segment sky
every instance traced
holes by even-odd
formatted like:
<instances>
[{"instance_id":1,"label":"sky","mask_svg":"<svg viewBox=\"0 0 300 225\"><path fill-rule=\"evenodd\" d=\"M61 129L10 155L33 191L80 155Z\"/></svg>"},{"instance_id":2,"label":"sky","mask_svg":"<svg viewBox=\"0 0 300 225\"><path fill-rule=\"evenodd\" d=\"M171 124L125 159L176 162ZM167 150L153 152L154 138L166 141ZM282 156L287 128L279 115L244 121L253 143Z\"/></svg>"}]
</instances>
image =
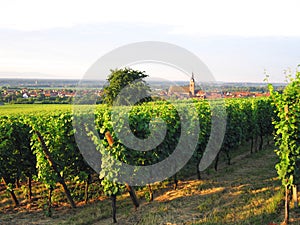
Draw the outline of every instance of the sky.
<instances>
[{"instance_id":1,"label":"sky","mask_svg":"<svg viewBox=\"0 0 300 225\"><path fill-rule=\"evenodd\" d=\"M262 82L265 77L265 70L270 75L270 82L283 82L285 78L284 71L288 69L295 71L297 66L300 62L300 40L299 17L300 1L296 0L258 0L212 0L208 1L194 0L181 1L157 0L145 1L137 0L115 1L87 0L83 1L55 0L50 1L26 0L0 0L0 78L54 78L81 79L89 68L97 59L118 47L135 42L148 41L161 41L177 45L197 55L201 61L205 63L217 81L234 82ZM179 71L164 65L142 64L134 67L146 71L150 76L161 77L166 79L181 80L188 78Z\"/></svg>"}]
</instances>

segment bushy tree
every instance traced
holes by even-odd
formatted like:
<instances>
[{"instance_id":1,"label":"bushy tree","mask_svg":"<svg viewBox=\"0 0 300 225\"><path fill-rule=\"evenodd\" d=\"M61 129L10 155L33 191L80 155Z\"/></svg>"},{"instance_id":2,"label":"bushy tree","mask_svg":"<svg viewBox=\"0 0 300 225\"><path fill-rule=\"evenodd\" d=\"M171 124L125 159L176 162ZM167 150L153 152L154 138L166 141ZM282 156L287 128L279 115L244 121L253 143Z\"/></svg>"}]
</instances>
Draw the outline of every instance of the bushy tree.
<instances>
[{"instance_id":1,"label":"bushy tree","mask_svg":"<svg viewBox=\"0 0 300 225\"><path fill-rule=\"evenodd\" d=\"M112 106L114 102L118 100L118 104L124 105L129 105L136 96L149 96L150 88L147 83L143 79L149 76L144 72L127 68L119 69L111 70L111 74L109 75L107 79L109 83L104 89L104 103ZM130 93L130 95L126 95L118 96L125 87ZM147 97L140 99L139 103L151 100Z\"/></svg>"}]
</instances>

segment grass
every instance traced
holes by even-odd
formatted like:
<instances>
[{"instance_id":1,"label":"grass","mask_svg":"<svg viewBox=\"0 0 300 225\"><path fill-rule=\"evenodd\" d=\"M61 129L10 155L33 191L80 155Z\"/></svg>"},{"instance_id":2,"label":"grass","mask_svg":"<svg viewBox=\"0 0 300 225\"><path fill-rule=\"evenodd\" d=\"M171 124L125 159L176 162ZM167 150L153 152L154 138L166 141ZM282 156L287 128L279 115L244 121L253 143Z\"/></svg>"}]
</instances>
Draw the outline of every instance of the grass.
<instances>
[{"instance_id":1,"label":"grass","mask_svg":"<svg viewBox=\"0 0 300 225\"><path fill-rule=\"evenodd\" d=\"M62 104L7 104L5 105L1 105L0 108L0 115L8 116L9 115L15 115L22 114L20 115L29 114L43 112L47 112L66 111L71 111L72 109L72 105Z\"/></svg>"},{"instance_id":2,"label":"grass","mask_svg":"<svg viewBox=\"0 0 300 225\"><path fill-rule=\"evenodd\" d=\"M258 152L253 154L245 154L249 151L247 146L242 146L238 151L232 161L232 165L228 166L224 163L220 163L219 171L208 169L209 173L202 173L203 180L196 180L194 176L184 180L180 180L178 186L177 190L174 190L171 183L167 181L153 185L154 195L155 198L153 202L147 202L144 196L148 189L142 189L137 192L141 202L140 207L135 211L127 193L117 197L117 216L118 224L137 224L141 225L158 224L215 225L225 224L244 225L267 225L273 222L279 225L283 218L283 191L280 187L280 182L274 169L277 159L272 146L266 146L264 150ZM81 205L75 209L70 209L67 207L56 209L51 218L45 216L42 211L26 212L19 212L0 214L0 224L59 224L64 225L68 224L73 225L96 224L111 224L112 221L111 216L110 199L104 198L87 205ZM292 225L300 224L299 214L299 210L292 208L291 215ZM183 177L184 170L180 176L178 177Z\"/></svg>"}]
</instances>

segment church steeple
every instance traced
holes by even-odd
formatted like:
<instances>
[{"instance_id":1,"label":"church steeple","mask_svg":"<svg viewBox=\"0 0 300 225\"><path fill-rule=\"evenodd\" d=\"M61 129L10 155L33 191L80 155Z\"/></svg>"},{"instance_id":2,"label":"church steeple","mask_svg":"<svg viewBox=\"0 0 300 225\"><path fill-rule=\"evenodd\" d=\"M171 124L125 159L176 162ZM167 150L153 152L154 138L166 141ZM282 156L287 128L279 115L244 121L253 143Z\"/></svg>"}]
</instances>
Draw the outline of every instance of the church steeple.
<instances>
[{"instance_id":1,"label":"church steeple","mask_svg":"<svg viewBox=\"0 0 300 225\"><path fill-rule=\"evenodd\" d=\"M192 71L192 75L191 80L193 80L194 83L194 75Z\"/></svg>"},{"instance_id":2,"label":"church steeple","mask_svg":"<svg viewBox=\"0 0 300 225\"><path fill-rule=\"evenodd\" d=\"M194 75L192 71L192 76L190 81L189 92L190 90L190 95L193 96L195 95L195 84Z\"/></svg>"}]
</instances>

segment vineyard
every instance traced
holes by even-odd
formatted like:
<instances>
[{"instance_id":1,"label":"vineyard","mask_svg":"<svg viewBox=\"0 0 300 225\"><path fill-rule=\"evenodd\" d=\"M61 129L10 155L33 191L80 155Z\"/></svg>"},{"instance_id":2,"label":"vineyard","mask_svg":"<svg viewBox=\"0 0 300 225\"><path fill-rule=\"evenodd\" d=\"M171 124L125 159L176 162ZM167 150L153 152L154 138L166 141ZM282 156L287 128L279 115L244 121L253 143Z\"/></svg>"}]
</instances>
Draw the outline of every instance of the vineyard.
<instances>
[{"instance_id":1,"label":"vineyard","mask_svg":"<svg viewBox=\"0 0 300 225\"><path fill-rule=\"evenodd\" d=\"M82 110L77 110L75 115L70 106L41 106L16 109L3 106L0 111L0 175L3 182L0 187L2 193L0 205L4 213L0 212L0 221L5 212L17 211L23 207L33 208L37 211L42 211L45 217L55 217L61 208L75 208L84 204L96 204L106 210L104 218L116 223L130 203L123 195L128 193L135 210L156 204L157 198L168 186L173 185L168 190L176 195L186 190L200 193L207 185L214 190L217 180L209 180L209 173L220 174L228 179L231 169L241 162L239 149L243 149L243 153L247 159L247 165L253 161L260 164L252 167L263 166L265 162L257 160L255 155L272 159L271 167L275 168L276 159L268 149L273 144L274 122L278 124L281 118L275 113L276 107L271 98L233 99L208 101L204 100L186 100L170 103L166 101L150 102L132 107L117 107L114 112L107 105L99 105L93 110L87 106L79 106ZM118 182L127 174L119 168L124 164L132 165L131 175L132 183L137 182L139 177L148 172L142 169L146 166L156 164L172 156L178 145L180 152L186 159L184 168L176 169L180 159L174 158L168 168L162 167L161 170L170 170L171 178L159 178L160 182L149 179L149 182L141 183L137 186ZM204 171L199 170L200 161L205 155L205 150L213 131L213 118L226 118L224 125L225 133L221 148L212 164ZM266 195L275 203L271 213L276 213L283 195L283 191L273 186ZM221 221L210 222L194 215L193 218L185 218L191 224L215 224L226 224ZM148 151L135 151L146 147L141 141L150 137L157 144ZM198 210L201 215L211 207L206 200L202 205L199 198ZM226 195L229 187L225 190L220 189L217 196L212 194L211 203L213 206L222 193ZM121 136L116 133L121 131L131 142L132 146L125 145ZM241 191L245 193L251 190L243 189L243 178L254 176L245 172L241 178ZM101 159L86 155L95 150L102 155ZM238 224L235 217L223 219L229 224ZM161 133L154 132L165 126L165 133L163 140ZM121 119L117 121L113 118L116 114L121 118L128 118L129 123ZM95 127L86 123L86 118L93 119ZM298 181L292 178L287 183L292 186ZM75 135L80 135L85 139L79 143ZM196 177L192 183L187 183L186 178ZM272 218L265 217L265 223L272 222ZM80 152L78 145L84 147L85 153ZM181 141L185 134L189 137L187 141ZM198 123L185 122L190 118ZM230 216L230 209L222 214ZM196 145L191 145L192 139L196 139ZM258 190L265 189L260 182ZM173 221L160 221L161 225ZM295 158L299 157L299 153L294 152ZM141 206L142 202L148 202L146 206ZM295 170L289 170L290 176ZM193 135L200 126L200 131ZM265 188L267 177L264 177ZM195 149L190 153L187 149ZM148 175L152 178L151 170ZM217 109L224 107L224 111ZM95 171L100 171L100 176ZM87 164L86 158L90 159Z\"/></svg>"}]
</instances>

